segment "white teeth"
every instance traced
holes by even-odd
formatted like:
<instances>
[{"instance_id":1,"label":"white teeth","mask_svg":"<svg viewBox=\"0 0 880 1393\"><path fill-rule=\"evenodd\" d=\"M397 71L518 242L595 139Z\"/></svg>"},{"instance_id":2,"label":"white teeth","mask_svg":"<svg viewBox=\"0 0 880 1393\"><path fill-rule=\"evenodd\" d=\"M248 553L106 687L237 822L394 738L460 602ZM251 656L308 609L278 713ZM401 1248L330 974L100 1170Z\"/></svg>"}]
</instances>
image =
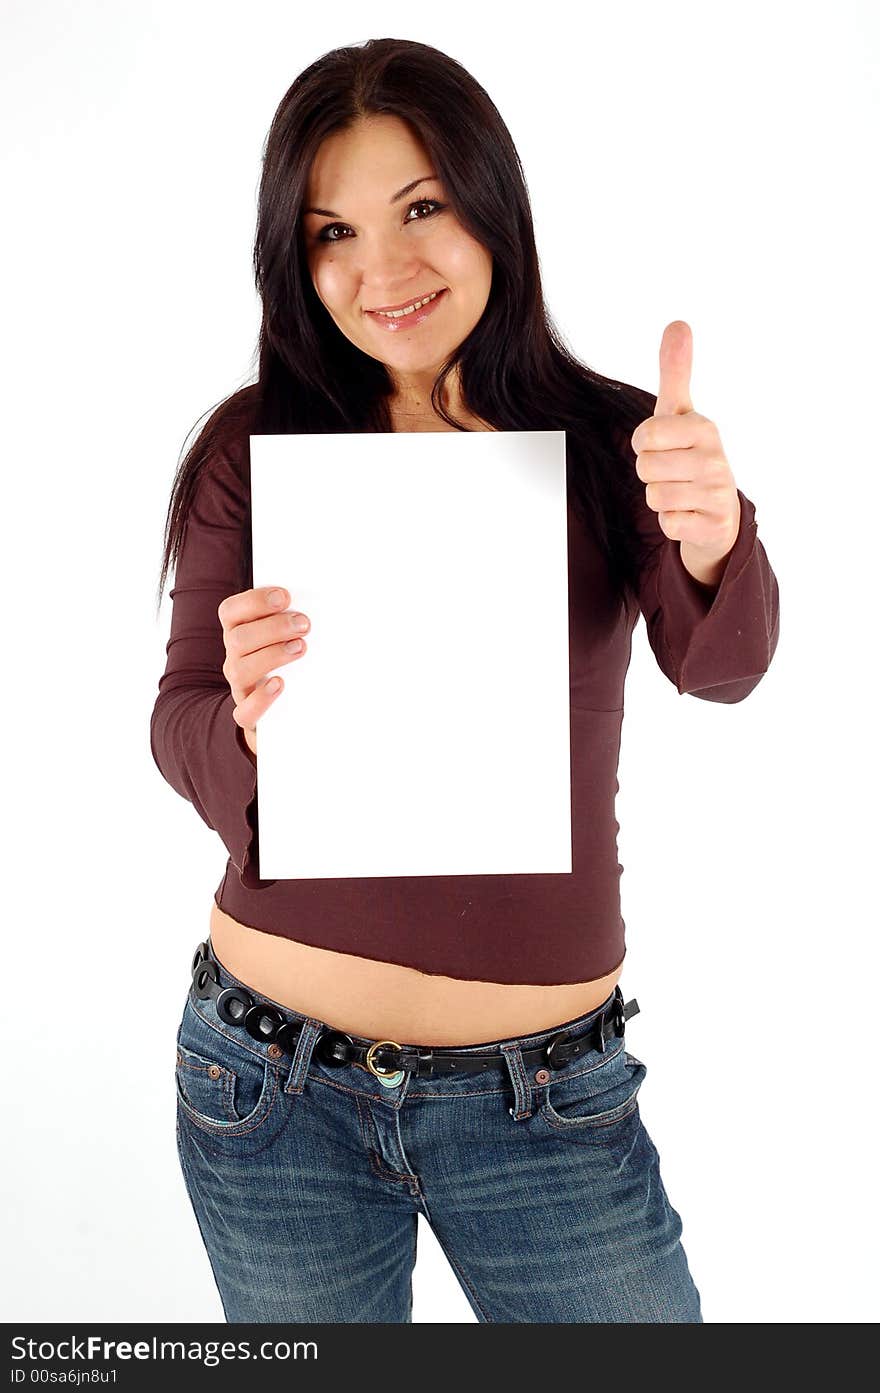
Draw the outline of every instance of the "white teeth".
<instances>
[{"instance_id":1,"label":"white teeth","mask_svg":"<svg viewBox=\"0 0 880 1393\"><path fill-rule=\"evenodd\" d=\"M380 314L384 317L401 317L412 313L423 304L430 303L441 292L434 292L423 300L417 301L410 306L400 310L385 312L381 311L374 312Z\"/></svg>"}]
</instances>

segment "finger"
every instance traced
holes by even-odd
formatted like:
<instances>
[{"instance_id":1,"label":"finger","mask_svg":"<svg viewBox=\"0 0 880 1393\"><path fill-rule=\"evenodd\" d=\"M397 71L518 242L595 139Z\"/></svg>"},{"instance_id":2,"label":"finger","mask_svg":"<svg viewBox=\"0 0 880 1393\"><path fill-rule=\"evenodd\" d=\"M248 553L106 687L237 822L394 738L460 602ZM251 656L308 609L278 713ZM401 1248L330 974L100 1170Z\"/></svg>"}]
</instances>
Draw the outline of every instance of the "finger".
<instances>
[{"instance_id":1,"label":"finger","mask_svg":"<svg viewBox=\"0 0 880 1393\"><path fill-rule=\"evenodd\" d=\"M657 513L661 529L670 540L702 544L704 540L705 522L698 510L662 510Z\"/></svg>"},{"instance_id":2,"label":"finger","mask_svg":"<svg viewBox=\"0 0 880 1393\"><path fill-rule=\"evenodd\" d=\"M257 686L248 697L233 708L233 719L243 728L254 730L259 720L283 689L283 679L276 675Z\"/></svg>"},{"instance_id":3,"label":"finger","mask_svg":"<svg viewBox=\"0 0 880 1393\"><path fill-rule=\"evenodd\" d=\"M677 481L689 481L696 477L698 470L696 452L692 447L681 449L655 450L641 451L636 458L636 471L642 482Z\"/></svg>"},{"instance_id":4,"label":"finger","mask_svg":"<svg viewBox=\"0 0 880 1393\"><path fill-rule=\"evenodd\" d=\"M646 485L645 494L647 505L656 512L679 511L694 512L692 511L709 512L705 505L706 500L702 492L687 481L665 481L659 482L650 482Z\"/></svg>"},{"instance_id":5,"label":"finger","mask_svg":"<svg viewBox=\"0 0 880 1393\"><path fill-rule=\"evenodd\" d=\"M278 643L265 646L238 656L230 667L230 671L234 671L234 679L230 685L237 691L254 689L259 691L268 679L268 674L276 669L301 658L306 648L305 642L302 636L293 636Z\"/></svg>"},{"instance_id":6,"label":"finger","mask_svg":"<svg viewBox=\"0 0 880 1393\"><path fill-rule=\"evenodd\" d=\"M690 382L692 367L693 342L691 329L685 321L674 321L667 325L662 338L660 352L660 385L654 412L654 416L685 414L693 410L690 395Z\"/></svg>"},{"instance_id":7,"label":"finger","mask_svg":"<svg viewBox=\"0 0 880 1393\"><path fill-rule=\"evenodd\" d=\"M226 630L225 637L227 652L241 662L249 655L265 655L270 648L301 637L310 630L310 619L299 611L292 610L261 617L249 622L241 622Z\"/></svg>"},{"instance_id":8,"label":"finger","mask_svg":"<svg viewBox=\"0 0 880 1393\"><path fill-rule=\"evenodd\" d=\"M285 588L277 586L267 586L248 590L224 598L218 607L218 617L224 629L283 610L290 604L290 594Z\"/></svg>"}]
</instances>

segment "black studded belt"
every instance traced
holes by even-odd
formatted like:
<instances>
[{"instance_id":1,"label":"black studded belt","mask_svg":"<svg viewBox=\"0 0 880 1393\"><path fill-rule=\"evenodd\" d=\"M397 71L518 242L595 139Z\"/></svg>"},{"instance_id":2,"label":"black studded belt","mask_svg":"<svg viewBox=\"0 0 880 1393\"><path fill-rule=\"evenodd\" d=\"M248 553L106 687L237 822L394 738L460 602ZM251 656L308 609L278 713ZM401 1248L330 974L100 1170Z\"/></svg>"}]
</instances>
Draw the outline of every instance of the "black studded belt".
<instances>
[{"instance_id":1,"label":"black studded belt","mask_svg":"<svg viewBox=\"0 0 880 1393\"><path fill-rule=\"evenodd\" d=\"M327 1066L360 1065L385 1082L405 1069L419 1077L437 1074L508 1067L502 1053L465 1053L463 1047L409 1049L389 1040L359 1044L347 1033L328 1027L317 1038L314 1051ZM192 963L192 993L198 1000L214 999L220 1019L231 1026L242 1027L258 1042L274 1044L292 1057L303 1021L286 1016L278 1007L240 987L220 987L217 963L206 940L198 945ZM593 1049L605 1053L608 1039L624 1036L625 1021L640 1010L636 998L625 1003L618 985L598 1010L586 1029L574 1036L563 1028L542 1046L522 1051L524 1067L549 1067L556 1071L573 1059Z\"/></svg>"}]
</instances>

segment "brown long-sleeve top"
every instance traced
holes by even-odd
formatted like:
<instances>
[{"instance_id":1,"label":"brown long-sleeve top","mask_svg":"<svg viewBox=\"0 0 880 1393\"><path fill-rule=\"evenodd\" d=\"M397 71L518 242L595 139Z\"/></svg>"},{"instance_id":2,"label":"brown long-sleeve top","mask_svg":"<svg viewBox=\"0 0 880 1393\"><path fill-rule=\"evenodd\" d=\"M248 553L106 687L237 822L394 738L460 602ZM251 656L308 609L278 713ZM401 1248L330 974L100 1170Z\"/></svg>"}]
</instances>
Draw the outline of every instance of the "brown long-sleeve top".
<instances>
[{"instance_id":1,"label":"brown long-sleeve top","mask_svg":"<svg viewBox=\"0 0 880 1393\"><path fill-rule=\"evenodd\" d=\"M226 656L217 606L240 588L238 561L249 471L232 451L249 449L247 438L218 452L200 478L177 559L167 662L151 719L151 749L160 773L222 839L229 857L214 899L225 912L252 928L320 947L463 979L506 983L553 984L599 979L620 964L625 954L625 923L622 919L615 802L625 683L633 631L641 612L658 666L681 693L720 703L738 703L752 691L769 667L779 636L779 586L757 532L754 504L740 491L740 529L717 589L711 590L694 581L681 562L679 543L666 538L645 500L634 522L640 533L655 543L624 612L612 597L603 558L569 504L568 518L572 831L573 869L571 873L262 880L259 875L257 763L232 715L234 700L221 668ZM289 588L296 609L295 585L278 576ZM295 663L286 680L296 681Z\"/></svg>"}]
</instances>

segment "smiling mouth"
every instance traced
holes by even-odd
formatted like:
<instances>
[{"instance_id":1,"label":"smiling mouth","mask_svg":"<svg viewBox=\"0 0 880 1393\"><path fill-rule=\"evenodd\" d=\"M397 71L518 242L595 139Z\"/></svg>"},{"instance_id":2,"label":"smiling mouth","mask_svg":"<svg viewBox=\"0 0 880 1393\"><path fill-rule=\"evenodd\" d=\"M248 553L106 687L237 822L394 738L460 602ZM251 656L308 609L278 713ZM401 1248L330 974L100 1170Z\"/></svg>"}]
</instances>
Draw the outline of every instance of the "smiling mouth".
<instances>
[{"instance_id":1,"label":"smiling mouth","mask_svg":"<svg viewBox=\"0 0 880 1393\"><path fill-rule=\"evenodd\" d=\"M396 318L403 317L414 312L426 304L431 302L444 292L447 288L443 287L436 291L427 293L424 297L416 299L399 306L367 310L367 313L380 315L381 317Z\"/></svg>"}]
</instances>

